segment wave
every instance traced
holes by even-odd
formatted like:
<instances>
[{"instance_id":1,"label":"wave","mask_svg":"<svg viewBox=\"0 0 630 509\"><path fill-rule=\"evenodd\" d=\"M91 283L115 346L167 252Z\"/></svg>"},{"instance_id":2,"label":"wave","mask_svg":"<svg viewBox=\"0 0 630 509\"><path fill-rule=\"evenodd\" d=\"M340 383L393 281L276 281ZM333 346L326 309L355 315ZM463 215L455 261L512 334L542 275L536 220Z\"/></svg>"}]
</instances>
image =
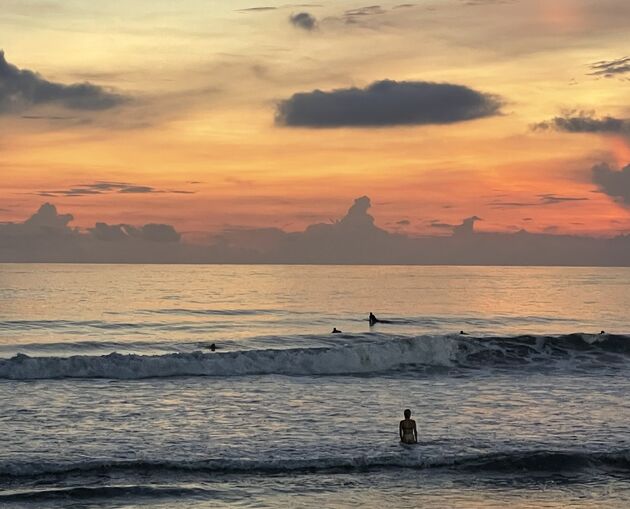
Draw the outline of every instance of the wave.
<instances>
[{"instance_id":1,"label":"wave","mask_svg":"<svg viewBox=\"0 0 630 509\"><path fill-rule=\"evenodd\" d=\"M528 450L520 450L479 454L425 457L418 448L400 445L405 451L368 455L314 458L257 460L235 459L211 459L187 461L169 460L119 460L103 461L99 460L62 463L0 463L0 478L15 479L72 476L73 478L94 475L101 477L123 474L128 478L135 473L144 476L176 473L199 474L265 474L337 472L404 469L427 470L447 469L467 473L481 473L514 474L526 472L557 473L575 472L590 469L605 471L630 471L630 449L608 452Z\"/></svg>"},{"instance_id":2,"label":"wave","mask_svg":"<svg viewBox=\"0 0 630 509\"><path fill-rule=\"evenodd\" d=\"M460 335L404 337L386 337L376 334L372 340L360 339L345 336L332 346L299 348L247 350L211 353L200 351L149 355L112 353L105 355L75 355L67 357L33 357L20 353L10 359L0 359L0 379L20 380L37 379L82 378L132 379L186 376L239 376L277 374L282 375L364 375L423 369L428 367L459 368L565 367L571 369L624 366L630 359L630 336L572 334L561 336L530 336L478 338Z\"/></svg>"},{"instance_id":3,"label":"wave","mask_svg":"<svg viewBox=\"0 0 630 509\"><path fill-rule=\"evenodd\" d=\"M196 496L211 496L215 494L215 490L187 487L154 486L146 485L125 485L121 486L68 487L49 489L19 490L8 491L0 495L0 502L7 503L19 503L23 502L38 503L56 500L80 500L103 499L110 500L116 498L132 499L143 498L176 498Z\"/></svg>"}]
</instances>

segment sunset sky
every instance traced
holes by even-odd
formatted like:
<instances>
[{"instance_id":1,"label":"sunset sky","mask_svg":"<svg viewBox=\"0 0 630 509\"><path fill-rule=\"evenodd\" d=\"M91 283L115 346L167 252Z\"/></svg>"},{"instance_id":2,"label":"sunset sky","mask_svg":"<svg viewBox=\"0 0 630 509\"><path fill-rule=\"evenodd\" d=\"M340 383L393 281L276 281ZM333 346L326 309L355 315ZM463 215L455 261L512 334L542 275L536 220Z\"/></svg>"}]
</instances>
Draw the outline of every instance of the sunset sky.
<instances>
[{"instance_id":1,"label":"sunset sky","mask_svg":"<svg viewBox=\"0 0 630 509\"><path fill-rule=\"evenodd\" d=\"M47 201L61 212L74 214L73 226L88 228L98 221L136 225L153 222L171 224L188 239L201 239L226 229L272 227L293 231L343 216L355 198L369 194L376 223L386 230L414 235L442 235L467 216L478 215L477 230L507 232L519 230L601 236L630 233L630 2L623 0L422 0L411 3L381 1L379 5L341 0L296 5L270 0L112 0L104 3L82 0L1 0L0 15L0 171L0 222L23 221Z\"/></svg>"}]
</instances>

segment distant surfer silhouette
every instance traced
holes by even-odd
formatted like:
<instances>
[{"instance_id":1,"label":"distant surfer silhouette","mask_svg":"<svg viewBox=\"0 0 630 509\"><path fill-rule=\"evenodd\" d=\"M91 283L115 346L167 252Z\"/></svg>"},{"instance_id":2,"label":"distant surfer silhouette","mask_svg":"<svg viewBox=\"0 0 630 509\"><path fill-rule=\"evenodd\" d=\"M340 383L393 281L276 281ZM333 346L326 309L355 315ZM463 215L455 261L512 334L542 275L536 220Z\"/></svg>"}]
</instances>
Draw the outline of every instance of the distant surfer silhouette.
<instances>
[{"instance_id":1,"label":"distant surfer silhouette","mask_svg":"<svg viewBox=\"0 0 630 509\"><path fill-rule=\"evenodd\" d=\"M216 349L216 346L213 342L209 347L209 348L213 353Z\"/></svg>"},{"instance_id":2,"label":"distant surfer silhouette","mask_svg":"<svg viewBox=\"0 0 630 509\"><path fill-rule=\"evenodd\" d=\"M401 442L405 444L413 444L417 443L417 429L415 420L411 419L411 409L404 409L404 420L400 421L399 428L399 433Z\"/></svg>"},{"instance_id":3,"label":"distant surfer silhouette","mask_svg":"<svg viewBox=\"0 0 630 509\"><path fill-rule=\"evenodd\" d=\"M600 333L600 335L606 334L604 330L603 329Z\"/></svg>"},{"instance_id":4,"label":"distant surfer silhouette","mask_svg":"<svg viewBox=\"0 0 630 509\"><path fill-rule=\"evenodd\" d=\"M372 326L375 324L380 322L372 312L370 312L369 315L369 325Z\"/></svg>"},{"instance_id":5,"label":"distant surfer silhouette","mask_svg":"<svg viewBox=\"0 0 630 509\"><path fill-rule=\"evenodd\" d=\"M467 333L462 330L458 333L461 335L468 335Z\"/></svg>"},{"instance_id":6,"label":"distant surfer silhouette","mask_svg":"<svg viewBox=\"0 0 630 509\"><path fill-rule=\"evenodd\" d=\"M342 333L342 331L337 329L335 326L332 331L332 333Z\"/></svg>"}]
</instances>

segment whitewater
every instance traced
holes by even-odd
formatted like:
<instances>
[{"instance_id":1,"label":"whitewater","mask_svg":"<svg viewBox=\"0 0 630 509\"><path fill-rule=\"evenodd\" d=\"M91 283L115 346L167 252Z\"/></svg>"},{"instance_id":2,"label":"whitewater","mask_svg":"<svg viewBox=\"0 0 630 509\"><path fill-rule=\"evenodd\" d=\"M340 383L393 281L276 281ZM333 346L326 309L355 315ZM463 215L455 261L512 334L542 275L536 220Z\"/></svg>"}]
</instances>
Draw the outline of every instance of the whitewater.
<instances>
[{"instance_id":1,"label":"whitewater","mask_svg":"<svg viewBox=\"0 0 630 509\"><path fill-rule=\"evenodd\" d=\"M272 507L445 507L466 508L533 507L624 508L630 504L630 318L630 270L588 268L209 266L0 265L0 506L4 508L65 507L133 508ZM420 429L418 446L399 445L397 427L404 408L411 409ZM389 323L368 327L367 314L371 311ZM344 333L330 334L334 326Z\"/></svg>"}]
</instances>

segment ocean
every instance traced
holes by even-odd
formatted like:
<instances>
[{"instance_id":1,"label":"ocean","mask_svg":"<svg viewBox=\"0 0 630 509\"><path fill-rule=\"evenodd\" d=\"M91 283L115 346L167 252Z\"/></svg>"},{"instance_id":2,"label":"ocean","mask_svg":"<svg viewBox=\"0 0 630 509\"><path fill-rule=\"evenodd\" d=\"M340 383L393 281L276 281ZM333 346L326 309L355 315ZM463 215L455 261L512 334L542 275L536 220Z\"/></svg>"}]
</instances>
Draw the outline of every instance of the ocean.
<instances>
[{"instance_id":1,"label":"ocean","mask_svg":"<svg viewBox=\"0 0 630 509\"><path fill-rule=\"evenodd\" d=\"M0 508L185 508L230 507L257 508L383 507L474 508L630 508L630 268L499 267L138 265L0 264ZM418 424L419 444L411 446L399 444L398 424L406 407ZM386 322L368 326L370 311Z\"/></svg>"}]
</instances>

